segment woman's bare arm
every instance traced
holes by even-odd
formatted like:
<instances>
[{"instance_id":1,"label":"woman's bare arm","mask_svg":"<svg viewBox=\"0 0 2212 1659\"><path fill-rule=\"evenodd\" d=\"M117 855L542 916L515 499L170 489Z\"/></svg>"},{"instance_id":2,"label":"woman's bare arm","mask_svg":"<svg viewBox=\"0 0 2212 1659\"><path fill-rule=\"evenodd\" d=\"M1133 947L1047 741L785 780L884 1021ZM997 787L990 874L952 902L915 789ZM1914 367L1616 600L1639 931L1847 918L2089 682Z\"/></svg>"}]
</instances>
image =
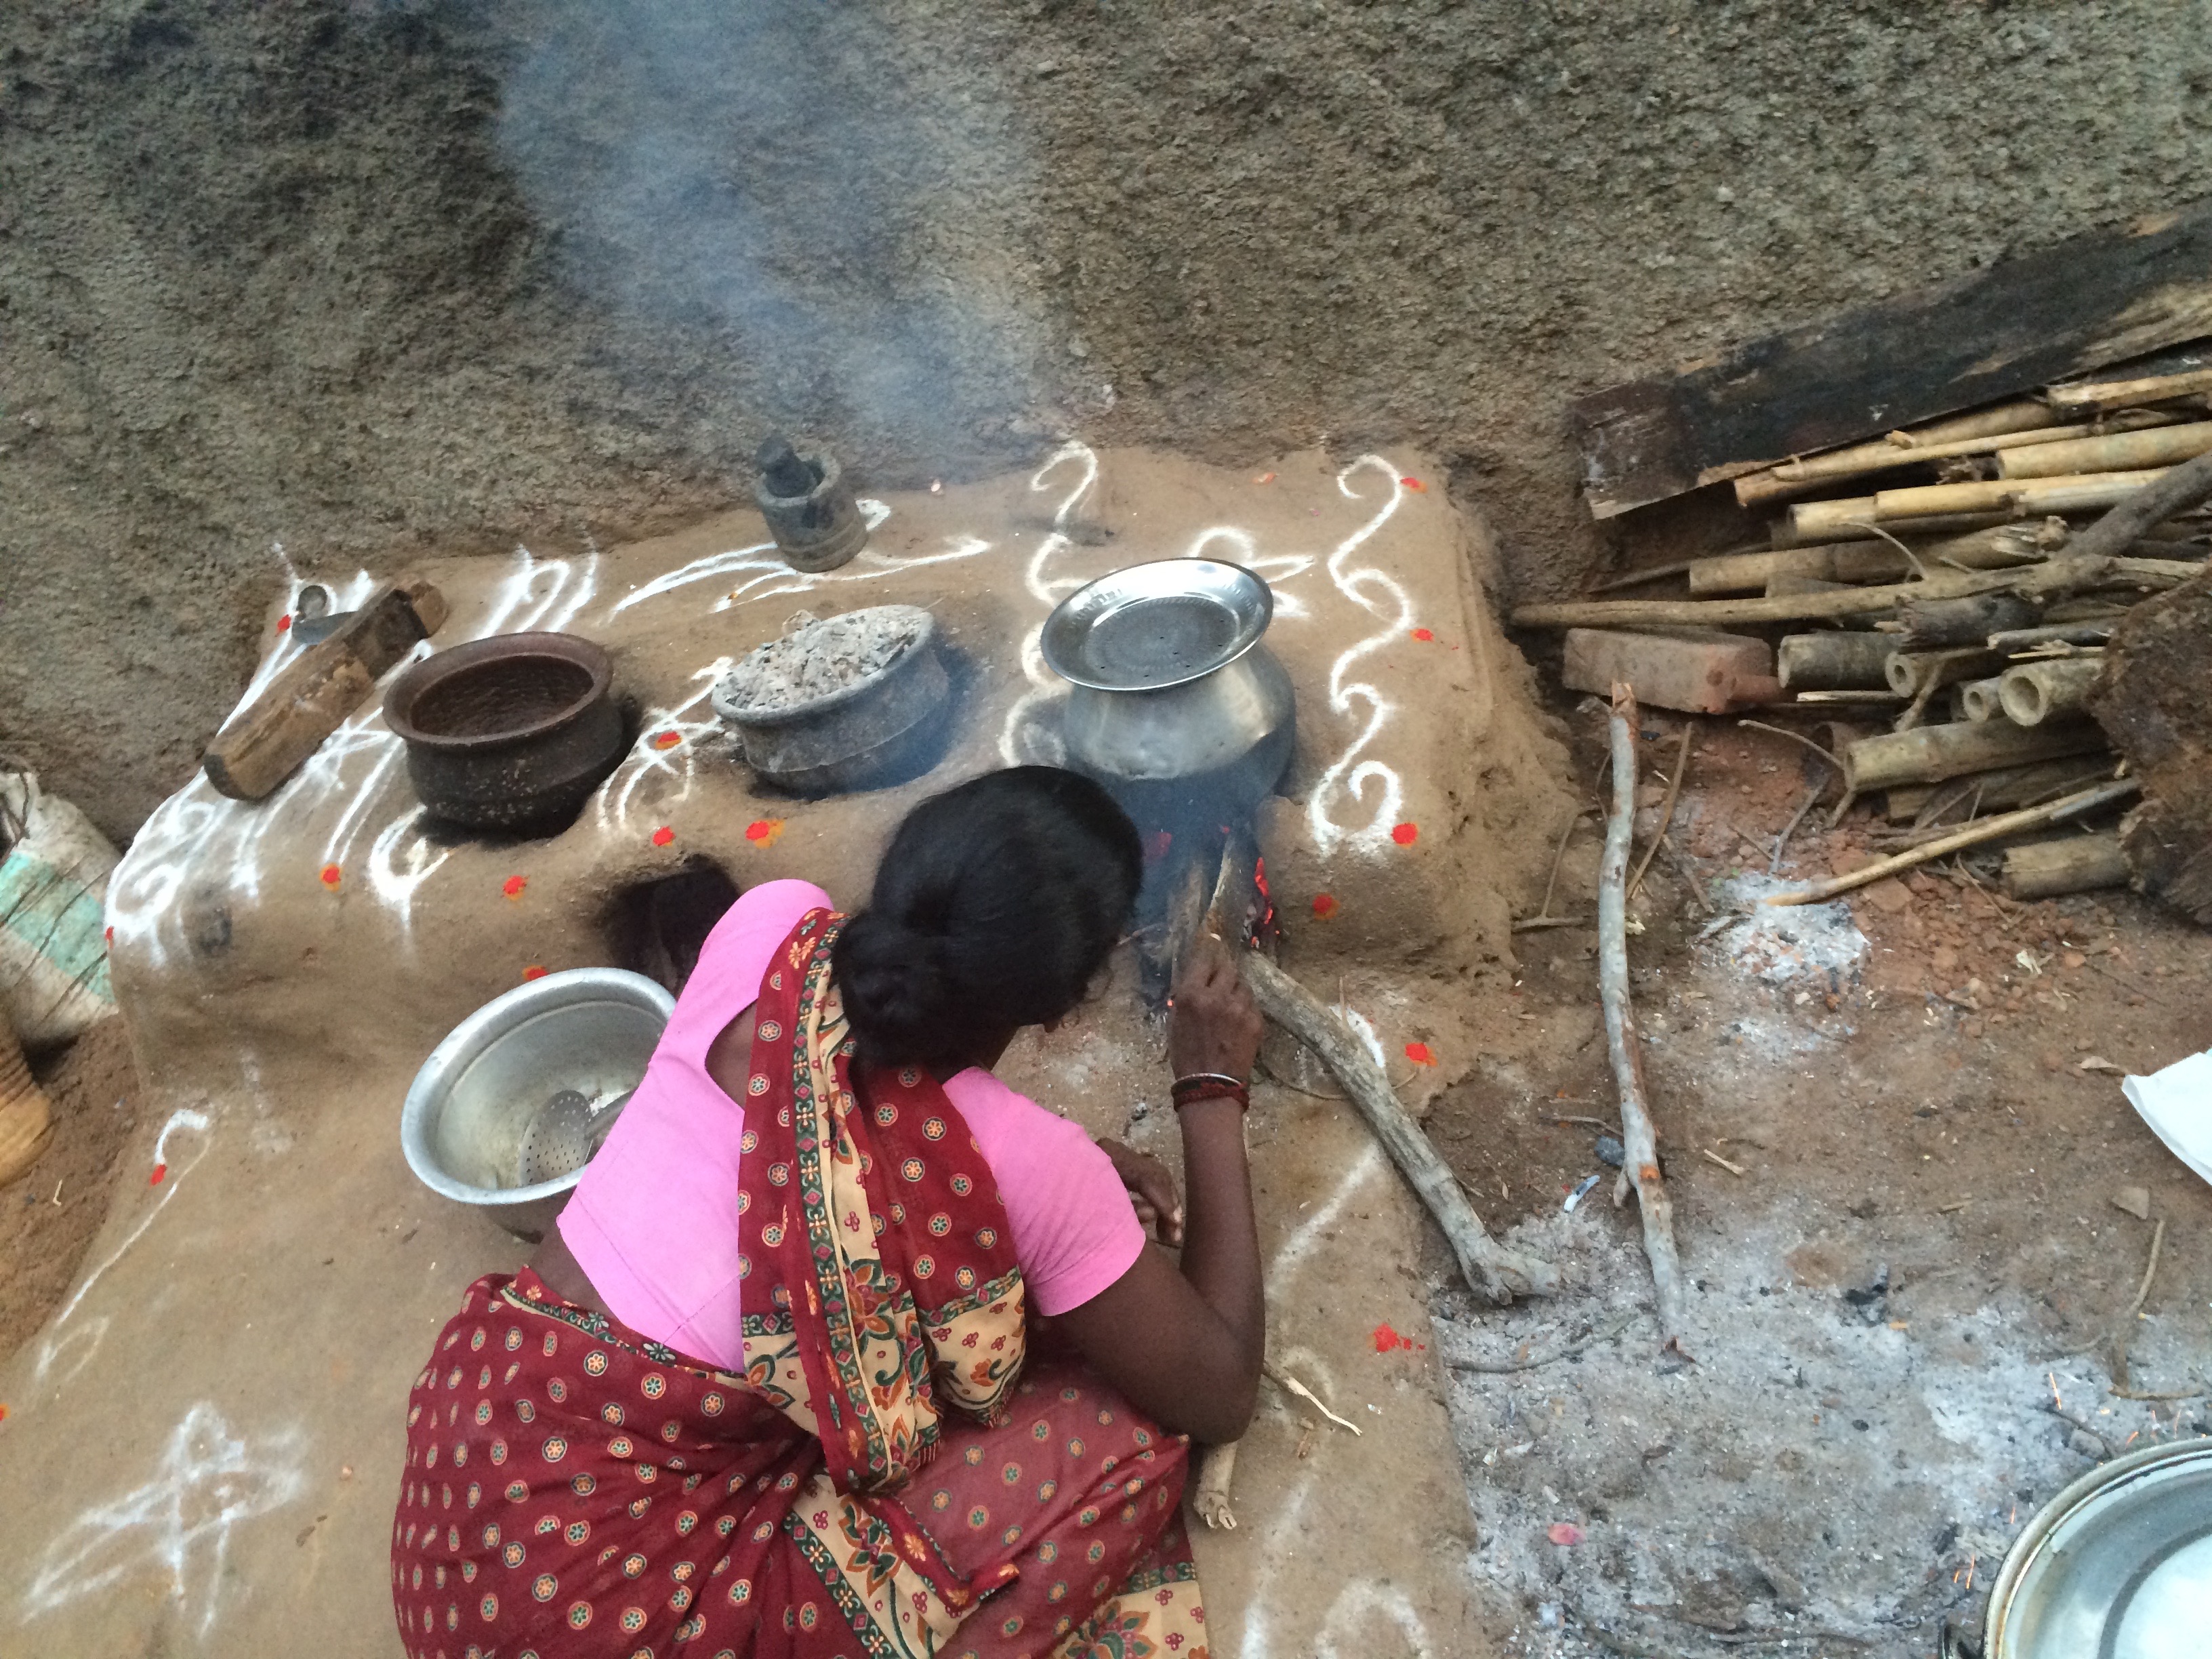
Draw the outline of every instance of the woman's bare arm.
<instances>
[{"instance_id":1,"label":"woman's bare arm","mask_svg":"<svg viewBox=\"0 0 2212 1659\"><path fill-rule=\"evenodd\" d=\"M1231 1099L1200 1100L1180 1109L1187 1192L1180 1267L1164 1250L1148 1243L1133 1266L1111 1287L1056 1321L1101 1376L1135 1407L1172 1430L1216 1443L1241 1437L1254 1411L1265 1346L1265 1309L1241 1107ZM1176 983L1169 1044L1170 1063L1177 1076L1211 1072L1246 1078L1256 1053L1261 1021L1225 947L1208 939L1193 954Z\"/></svg>"}]
</instances>

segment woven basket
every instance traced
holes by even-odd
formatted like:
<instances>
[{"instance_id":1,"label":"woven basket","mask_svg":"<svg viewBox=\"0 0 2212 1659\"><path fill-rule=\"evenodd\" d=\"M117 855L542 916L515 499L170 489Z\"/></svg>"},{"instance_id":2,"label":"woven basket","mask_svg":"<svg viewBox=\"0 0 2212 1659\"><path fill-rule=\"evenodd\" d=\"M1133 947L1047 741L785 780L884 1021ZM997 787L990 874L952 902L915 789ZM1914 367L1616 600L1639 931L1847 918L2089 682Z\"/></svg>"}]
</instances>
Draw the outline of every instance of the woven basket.
<instances>
[{"instance_id":1,"label":"woven basket","mask_svg":"<svg viewBox=\"0 0 2212 1659\"><path fill-rule=\"evenodd\" d=\"M5 1187L27 1173L46 1149L52 1138L53 1127L49 1101L31 1074L11 1024L0 1014L0 1187Z\"/></svg>"}]
</instances>

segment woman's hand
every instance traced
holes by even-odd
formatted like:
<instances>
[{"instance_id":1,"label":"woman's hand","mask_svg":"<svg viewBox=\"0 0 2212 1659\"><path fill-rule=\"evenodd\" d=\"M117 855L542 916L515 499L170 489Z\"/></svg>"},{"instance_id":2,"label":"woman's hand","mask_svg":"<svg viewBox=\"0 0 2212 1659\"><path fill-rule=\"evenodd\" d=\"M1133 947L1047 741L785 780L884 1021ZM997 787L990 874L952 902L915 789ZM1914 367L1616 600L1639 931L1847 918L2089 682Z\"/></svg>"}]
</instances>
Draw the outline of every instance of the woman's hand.
<instances>
[{"instance_id":1,"label":"woman's hand","mask_svg":"<svg viewBox=\"0 0 2212 1659\"><path fill-rule=\"evenodd\" d=\"M1171 1173L1160 1161L1109 1137L1101 1137L1097 1143L1108 1157L1129 1192L1138 1222L1163 1243L1172 1247L1182 1244L1183 1218L1182 1201Z\"/></svg>"},{"instance_id":2,"label":"woman's hand","mask_svg":"<svg viewBox=\"0 0 2212 1659\"><path fill-rule=\"evenodd\" d=\"M1167 1058L1176 1078L1208 1073L1249 1079L1264 1026L1262 1016L1240 978L1233 955L1220 940L1203 933L1184 956L1173 987Z\"/></svg>"}]
</instances>

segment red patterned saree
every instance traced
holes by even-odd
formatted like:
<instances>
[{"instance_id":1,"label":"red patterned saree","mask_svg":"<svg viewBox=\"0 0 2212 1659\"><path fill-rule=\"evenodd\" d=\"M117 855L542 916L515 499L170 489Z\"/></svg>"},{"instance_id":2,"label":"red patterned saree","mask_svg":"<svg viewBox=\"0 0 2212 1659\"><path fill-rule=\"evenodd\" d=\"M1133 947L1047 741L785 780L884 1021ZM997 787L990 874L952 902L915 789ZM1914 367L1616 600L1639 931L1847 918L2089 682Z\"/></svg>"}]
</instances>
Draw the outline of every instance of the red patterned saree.
<instances>
[{"instance_id":1,"label":"red patterned saree","mask_svg":"<svg viewBox=\"0 0 2212 1659\"><path fill-rule=\"evenodd\" d=\"M531 1271L476 1282L410 1395L407 1462L392 1548L394 1603L406 1650L417 1659L907 1659L1052 1655L1057 1659L1200 1659L1207 1652L1198 1586L1178 1514L1188 1444L1139 1417L1075 1364L1026 1363L1024 1294L995 1183L957 1109L927 1072L872 1073L857 1079L830 963L839 919L817 910L793 930L761 986L745 1099L738 1207L746 1239L744 1376L705 1368L601 1313L562 1303Z\"/></svg>"}]
</instances>

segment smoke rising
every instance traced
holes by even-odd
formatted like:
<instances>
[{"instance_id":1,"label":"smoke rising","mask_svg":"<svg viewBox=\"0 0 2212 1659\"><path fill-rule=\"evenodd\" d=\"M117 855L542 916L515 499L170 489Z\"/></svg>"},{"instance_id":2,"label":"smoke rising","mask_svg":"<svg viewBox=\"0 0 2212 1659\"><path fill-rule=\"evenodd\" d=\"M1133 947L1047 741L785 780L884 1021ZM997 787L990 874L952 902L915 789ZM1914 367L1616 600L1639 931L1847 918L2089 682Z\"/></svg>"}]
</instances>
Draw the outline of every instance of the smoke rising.
<instances>
[{"instance_id":1,"label":"smoke rising","mask_svg":"<svg viewBox=\"0 0 2212 1659\"><path fill-rule=\"evenodd\" d=\"M506 84L499 129L501 149L542 223L554 234L564 277L656 338L646 359L665 380L672 342L684 362L665 394L692 417L731 393L763 419L921 467L942 456L1006 446L1033 402L1046 336L1029 250L985 228L1025 224L1034 174L990 65L953 41L908 36L897 7L714 0L561 0L530 9L530 37ZM695 433L707 453L748 453L760 433Z\"/></svg>"}]
</instances>

